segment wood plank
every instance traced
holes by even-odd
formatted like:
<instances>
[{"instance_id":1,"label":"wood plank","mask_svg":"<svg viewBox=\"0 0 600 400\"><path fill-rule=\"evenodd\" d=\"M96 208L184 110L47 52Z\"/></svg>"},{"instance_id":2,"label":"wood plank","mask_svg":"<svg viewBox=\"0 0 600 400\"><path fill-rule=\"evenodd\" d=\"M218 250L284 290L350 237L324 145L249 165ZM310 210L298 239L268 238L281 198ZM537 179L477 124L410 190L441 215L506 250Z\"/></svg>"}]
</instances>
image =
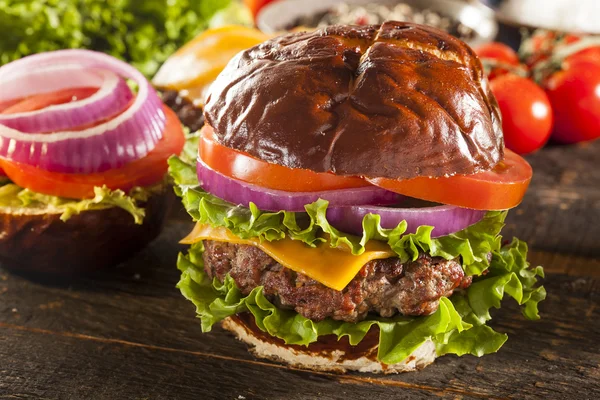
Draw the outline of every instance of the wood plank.
<instances>
[{"instance_id":1,"label":"wood plank","mask_svg":"<svg viewBox=\"0 0 600 400\"><path fill-rule=\"evenodd\" d=\"M295 399L318 398L324 399L365 398L424 399L433 394L440 398L453 398L463 395L467 398L482 398L455 390L441 391L436 388L399 382L388 385L377 382L370 384L362 379L323 373L310 373L268 363L244 361L209 354L133 344L125 342L113 342L86 337L57 334L41 331L14 331L4 336L5 327L0 327L0 358L3 362L0 372L0 393L12 393L13 398L39 398L60 399L64 398L111 399L123 398L140 399L279 399ZM46 353L48 347L54 349L49 357L39 355Z\"/></svg>"},{"instance_id":2,"label":"wood plank","mask_svg":"<svg viewBox=\"0 0 600 400\"><path fill-rule=\"evenodd\" d=\"M506 226L502 233L505 238L509 239L514 235L526 241L532 250L572 255L576 257L581 257L600 260L600 191L595 191L581 198L574 198L570 200L558 199L551 200L545 191L545 186L538 191L532 190L518 208L509 212L506 222Z\"/></svg>"},{"instance_id":3,"label":"wood plank","mask_svg":"<svg viewBox=\"0 0 600 400\"><path fill-rule=\"evenodd\" d=\"M488 397L555 398L575 390L600 396L598 382L600 363L600 317L597 305L600 288L598 280L587 277L550 276L546 284L550 298L540 307L544 318L539 322L525 321L514 306L508 304L496 313L494 327L511 335L509 341L500 353L479 359L474 357L445 357L419 373L388 377L339 376L295 372L268 362L255 362L240 343L219 329L209 334L202 335L190 305L173 288L178 273L166 263L146 266L145 277L164 278L149 286L136 278L129 266L106 272L91 279L70 283L68 288L41 284L7 273L1 283L0 333L5 351L0 359L0 382L10 382L18 370L22 379L38 374L41 382L48 382L58 370L72 383L62 389L86 387L88 391L76 393L93 398L101 382L112 379L111 366L130 382L103 386L101 398L114 398L117 392L110 392L112 386L123 393L142 396L149 387L161 398L163 392L153 382L178 383L178 398L190 398L200 390L217 390L206 384L202 374L228 374L226 379L210 376L233 393L266 398L271 387L295 385L322 393L327 398L347 398L349 393L362 393L360 388L328 390L313 382L325 379L331 387L338 388L330 382L352 385L367 385L373 398L388 398L392 390L404 392L412 387L410 396L424 396L422 392L442 396ZM48 344L35 352L35 358L30 361L25 349L36 348L38 342ZM185 380L179 376L182 364L193 379ZM51 398L61 398L61 391L42 392ZM14 384L6 389L15 394L18 384ZM168 379L155 375L169 370ZM10 368L5 368L5 359L12 359ZM151 254L163 253L155 249L148 249ZM100 362L97 349L104 349ZM382 388L372 391L372 384Z\"/></svg>"},{"instance_id":4,"label":"wood plank","mask_svg":"<svg viewBox=\"0 0 600 400\"><path fill-rule=\"evenodd\" d=\"M540 251L574 255L576 264L585 268L590 259L600 260L600 170L597 166L600 159L600 140L592 143L586 143L570 146L550 146L526 158L532 165L534 173L530 188L521 205L509 213L506 227L503 233L506 238L516 236L528 242L530 248ZM574 263L562 263L571 268Z\"/></svg>"},{"instance_id":5,"label":"wood plank","mask_svg":"<svg viewBox=\"0 0 600 400\"><path fill-rule=\"evenodd\" d=\"M533 167L534 173L534 178L531 186L534 191L538 187L552 187L561 192L576 192L587 189L599 189L600 177L600 170L596 167L600 157L600 141L596 141L566 146L562 145L550 144L539 151L525 157Z\"/></svg>"},{"instance_id":6,"label":"wood plank","mask_svg":"<svg viewBox=\"0 0 600 400\"><path fill-rule=\"evenodd\" d=\"M541 305L542 321L527 322L510 302L494 313L493 327L510 335L509 341L499 353L481 358L447 356L420 372L396 376L340 375L300 371L277 364L255 360L243 345L219 328L202 335L192 307L175 288L179 273L174 266L177 253L186 247L175 244L193 226L180 206L175 210L164 233L154 243L133 259L117 268L70 280L20 276L0 268L0 398L137 398L225 399L302 398L344 399L357 398L478 398L559 399L580 395L584 398L600 398L600 212L600 170L595 168L600 143L567 147L551 147L529 158L536 171L531 190L521 206L509 214L504 235L507 239L514 235L528 241L532 250L530 262L546 266L548 299Z\"/></svg>"}]
</instances>

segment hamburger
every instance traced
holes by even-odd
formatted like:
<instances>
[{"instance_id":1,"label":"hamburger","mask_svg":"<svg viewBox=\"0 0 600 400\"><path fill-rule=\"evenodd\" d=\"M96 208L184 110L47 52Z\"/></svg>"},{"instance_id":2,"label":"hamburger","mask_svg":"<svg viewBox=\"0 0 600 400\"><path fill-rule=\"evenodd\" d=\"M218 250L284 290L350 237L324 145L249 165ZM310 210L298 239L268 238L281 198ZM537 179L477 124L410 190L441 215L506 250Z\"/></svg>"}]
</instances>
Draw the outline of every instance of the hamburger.
<instances>
[{"instance_id":1,"label":"hamburger","mask_svg":"<svg viewBox=\"0 0 600 400\"><path fill-rule=\"evenodd\" d=\"M29 56L0 67L0 261L5 268L21 271L70 274L111 266L124 260L140 250L160 233L173 198L167 178L167 159L172 155L181 153L185 140L182 127L176 115L162 103L154 89L141 73L125 63L105 54L84 50L62 50ZM134 90L127 83L134 83Z\"/></svg>"},{"instance_id":2,"label":"hamburger","mask_svg":"<svg viewBox=\"0 0 600 400\"><path fill-rule=\"evenodd\" d=\"M196 225L182 242L191 246L177 261L182 276L177 288L195 305L204 333L218 323L248 345L255 355L302 368L319 370L393 373L421 369L443 354L480 356L497 351L508 338L487 325L491 309L499 307L504 296L521 303L525 318L539 319L537 305L546 295L538 281L544 270L528 266L526 244L516 239L502 245L501 231L507 210L519 204L532 177L531 167L520 157L504 148L499 110L482 71L481 64L469 46L437 29L408 23L390 22L375 26L334 26L307 33L289 33L236 54L211 86L206 103L196 166L172 157L169 162L177 193Z\"/></svg>"}]
</instances>

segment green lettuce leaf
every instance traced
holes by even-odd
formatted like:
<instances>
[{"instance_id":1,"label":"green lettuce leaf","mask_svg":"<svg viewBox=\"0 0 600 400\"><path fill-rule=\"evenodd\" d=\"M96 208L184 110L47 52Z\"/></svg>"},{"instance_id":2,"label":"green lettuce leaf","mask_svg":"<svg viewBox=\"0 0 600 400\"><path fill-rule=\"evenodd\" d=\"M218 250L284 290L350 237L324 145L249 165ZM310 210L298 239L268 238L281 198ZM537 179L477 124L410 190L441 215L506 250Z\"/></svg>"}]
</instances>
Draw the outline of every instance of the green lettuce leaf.
<instances>
[{"instance_id":1,"label":"green lettuce leaf","mask_svg":"<svg viewBox=\"0 0 600 400\"><path fill-rule=\"evenodd\" d=\"M164 182L159 184L144 188L137 187L126 193L121 190L111 190L104 186L94 188L95 197L91 199L79 200L47 195L34 192L28 189L24 189L13 183L6 183L0 187L0 207L51 209L55 212L61 212L61 220L66 221L73 216L85 211L103 209L111 207L119 207L131 214L136 224L142 224L145 216L145 210L139 204L147 201L150 196L164 190Z\"/></svg>"},{"instance_id":2,"label":"green lettuce leaf","mask_svg":"<svg viewBox=\"0 0 600 400\"><path fill-rule=\"evenodd\" d=\"M463 355L468 354L479 356L497 351L508 338L505 334L498 333L485 324L490 318L489 310L493 307L498 308L506 293L523 306L525 318L538 319L537 304L546 296L542 286L535 288L538 276L544 276L541 268L530 269L525 261L527 248L523 242L516 239L510 244L493 252L489 273L474 279L474 283L467 290L455 293L450 299L442 298L436 312L429 316L384 318L371 316L357 324L328 319L318 322L314 322L291 310L284 310L276 307L265 297L262 286L255 288L247 296L243 295L228 275L222 284L217 280L210 281L204 273L202 257L203 248L202 243L192 245L187 255L179 254L178 267L181 272L181 278L177 286L185 297L194 304L204 332L210 331L213 325L227 317L242 312L251 312L259 328L272 336L282 339L288 344L308 345L324 335L335 335L339 338L347 336L352 346L360 343L372 326L376 325L380 328L378 360L388 364L401 362L420 346L429 340L435 344L438 355L449 354Z\"/></svg>"},{"instance_id":3,"label":"green lettuce leaf","mask_svg":"<svg viewBox=\"0 0 600 400\"><path fill-rule=\"evenodd\" d=\"M200 136L200 131L190 132L190 128L183 126L184 133L186 138L183 150L180 156L182 161L190 165L195 164L198 154L198 148Z\"/></svg>"},{"instance_id":4,"label":"green lettuce leaf","mask_svg":"<svg viewBox=\"0 0 600 400\"><path fill-rule=\"evenodd\" d=\"M258 238L269 241L280 240L287 236L295 240L300 240L312 247L319 241L324 241L322 233L328 233L331 247L347 245L355 256L365 251L365 244L370 240L374 239L386 242L403 262L416 259L420 251L448 259L461 257L463 267L468 276L479 275L489 267L488 254L501 248L501 240L499 234L504 224L506 212L488 212L481 221L459 232L439 238L430 238L434 227L428 226L419 226L413 234L405 234L408 225L404 221L393 229L385 229L381 227L379 215L367 214L363 220L363 234L359 237L341 232L329 224L326 217L328 202L322 199L305 206L306 213L296 213L283 211L275 212L263 212L251 203L249 207L231 204L202 190L198 183L195 167L177 157L172 157L169 161L169 172L176 184L175 191L180 196L187 211L195 221L212 225L225 227L241 238Z\"/></svg>"},{"instance_id":5,"label":"green lettuce leaf","mask_svg":"<svg viewBox=\"0 0 600 400\"><path fill-rule=\"evenodd\" d=\"M466 290L457 292L448 299L443 297L436 312L429 316L384 318L370 316L365 320L355 324L328 319L318 322L312 321L293 311L276 308L265 296L262 287L255 288L247 296L243 295L229 276L222 282L207 279L203 270L202 243L192 245L187 255L179 254L178 266L182 273L178 287L186 298L194 304L204 332L210 331L213 325L227 317L242 312L251 312L260 329L291 344L308 345L324 335L347 336L352 345L359 344L374 324L380 330L378 360L389 364L401 362L428 339L434 343L438 354L474 355L479 356L497 351L507 339L507 335L496 332L485 323L491 319L490 309L499 307L506 294L521 304L524 316L529 319L538 319L538 303L544 299L546 294L542 286L537 286L538 277L543 277L542 267L530 268L526 261L527 245L517 239L502 248L500 232L507 212L488 212L481 221L457 233L438 238L431 238L432 226L418 226L414 234L405 234L408 225L404 221L393 229L382 229L378 215L367 215L363 220L363 233L360 237L346 234L332 227L326 219L327 202L321 200L305 206L306 213L278 212L263 212L252 203L247 207L231 204L207 193L199 186L194 166L176 157L169 159L169 171L175 182L175 191L181 198L186 209L195 221L225 227L241 238L258 238L269 241L282 239L286 236L313 246L319 241L324 241L322 233L328 234L330 246L346 245L355 254L360 254L369 240L386 241L403 262L415 259L421 251L448 259L460 257L466 273L475 277L472 285Z\"/></svg>"}]
</instances>

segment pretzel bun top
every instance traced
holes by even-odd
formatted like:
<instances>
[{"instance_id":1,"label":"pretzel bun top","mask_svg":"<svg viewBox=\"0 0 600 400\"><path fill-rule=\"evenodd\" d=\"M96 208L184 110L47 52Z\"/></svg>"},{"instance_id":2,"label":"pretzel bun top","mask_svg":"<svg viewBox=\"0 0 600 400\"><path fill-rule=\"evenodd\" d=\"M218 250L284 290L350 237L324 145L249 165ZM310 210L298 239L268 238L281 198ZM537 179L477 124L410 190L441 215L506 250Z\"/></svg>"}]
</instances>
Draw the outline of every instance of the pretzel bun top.
<instances>
[{"instance_id":1,"label":"pretzel bun top","mask_svg":"<svg viewBox=\"0 0 600 400\"><path fill-rule=\"evenodd\" d=\"M274 164L342 175L406 179L422 176L438 177L474 173L491 169L503 158L504 145L498 106L491 92L478 58L466 44L442 31L421 25L391 21L379 26L333 26L311 32L287 34L270 40L240 53L231 60L212 86L205 109L206 122L213 127L218 141L226 146Z\"/></svg>"}]
</instances>

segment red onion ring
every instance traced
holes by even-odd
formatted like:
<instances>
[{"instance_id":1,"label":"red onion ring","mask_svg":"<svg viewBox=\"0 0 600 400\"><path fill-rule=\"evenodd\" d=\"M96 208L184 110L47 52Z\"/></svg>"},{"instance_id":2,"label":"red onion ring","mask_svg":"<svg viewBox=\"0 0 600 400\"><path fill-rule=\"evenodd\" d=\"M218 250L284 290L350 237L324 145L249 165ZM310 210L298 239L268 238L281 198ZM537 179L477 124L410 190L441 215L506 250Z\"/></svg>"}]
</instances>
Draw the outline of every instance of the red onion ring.
<instances>
[{"instance_id":1,"label":"red onion ring","mask_svg":"<svg viewBox=\"0 0 600 400\"><path fill-rule=\"evenodd\" d=\"M63 131L51 134L39 133L26 133L0 124L0 157L13 161L33 165L42 169L54 172L77 173L92 173L120 167L129 162L143 157L156 146L157 142L161 139L166 120L161 101L153 88L142 74L129 65L106 54L85 50L63 50L30 56L0 67L0 85L23 76L47 70L56 70L61 67L88 70L96 69L107 70L136 82L139 89L135 100L131 106L113 119L91 128L78 131ZM4 96L0 94L0 103L4 101ZM81 112L75 108L73 112Z\"/></svg>"},{"instance_id":2,"label":"red onion ring","mask_svg":"<svg viewBox=\"0 0 600 400\"><path fill-rule=\"evenodd\" d=\"M50 93L66 89L70 89L84 87L95 87L100 88L104 81L104 77L96 71L84 70L75 66L66 67L63 65L57 65L53 66L49 66L40 71L30 72L32 71L21 71L17 74L6 79L0 76L0 90L2 103L17 100L21 100L29 96L40 94Z\"/></svg>"},{"instance_id":3,"label":"red onion ring","mask_svg":"<svg viewBox=\"0 0 600 400\"><path fill-rule=\"evenodd\" d=\"M203 189L215 196L232 203L248 206L251 201L260 209L266 211L286 211L301 212L305 211L304 205L312 203L320 198L329 201L330 205L377 204L396 204L403 196L386 190L375 187L366 187L315 192L291 192L268 189L231 178L213 170L198 157L197 164L197 172L199 181Z\"/></svg>"},{"instance_id":4,"label":"red onion ring","mask_svg":"<svg viewBox=\"0 0 600 400\"><path fill-rule=\"evenodd\" d=\"M380 215L380 223L383 228L392 229L404 220L408 223L406 233L415 233L417 228L422 225L434 226L431 236L433 238L444 236L460 231L480 221L487 211L469 209L448 205L420 208L403 208L381 207L365 205L357 205L355 206L332 206L327 209L327 220L331 225L344 232L361 236L363 231L362 223L364 216L370 213Z\"/></svg>"},{"instance_id":5,"label":"red onion ring","mask_svg":"<svg viewBox=\"0 0 600 400\"><path fill-rule=\"evenodd\" d=\"M76 68L64 68L59 71L42 71L29 75L23 75L4 85L0 84L0 93L11 93L14 99L18 93L21 98L40 93L39 88L42 87L47 93L69 88L86 87L96 87L100 89L87 99L52 106L35 111L0 115L0 124L25 133L46 132L54 132L86 126L111 118L121 112L130 102L134 96L126 82L113 72L100 70L83 70ZM14 86L21 87L21 90L8 88L5 86ZM45 84L49 79L51 84ZM38 87L37 93L34 86Z\"/></svg>"}]
</instances>

